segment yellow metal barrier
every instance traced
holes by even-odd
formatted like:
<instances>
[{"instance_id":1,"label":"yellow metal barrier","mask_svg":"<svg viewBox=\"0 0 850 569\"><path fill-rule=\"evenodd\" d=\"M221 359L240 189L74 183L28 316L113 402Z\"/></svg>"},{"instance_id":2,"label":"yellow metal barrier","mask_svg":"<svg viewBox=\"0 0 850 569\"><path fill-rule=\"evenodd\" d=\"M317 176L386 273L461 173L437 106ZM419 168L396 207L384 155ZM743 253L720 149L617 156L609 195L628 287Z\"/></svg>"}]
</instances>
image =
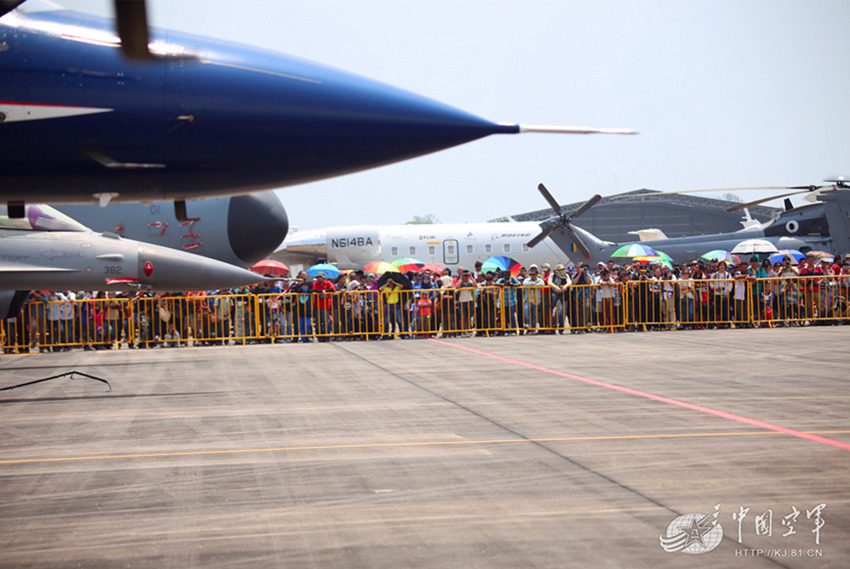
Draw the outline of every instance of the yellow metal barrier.
<instances>
[{"instance_id":1,"label":"yellow metal barrier","mask_svg":"<svg viewBox=\"0 0 850 569\"><path fill-rule=\"evenodd\" d=\"M86 349L291 342L469 335L525 334L747 326L786 326L820 324L841 324L850 321L850 275L807 277L778 277L754 280L748 279L643 280L570 286L562 292L548 287L498 286L392 291L361 290L330 292L321 297L307 286L287 293L243 294L134 295L128 298L109 293L100 298L70 299L33 294L18 316L0 323L0 339L7 353L82 347Z\"/></svg>"},{"instance_id":2,"label":"yellow metal barrier","mask_svg":"<svg viewBox=\"0 0 850 569\"><path fill-rule=\"evenodd\" d=\"M704 327L712 326L725 327L751 323L752 306L751 285L745 279L703 280L682 279L684 280L645 280L628 282L629 323L641 330L650 330Z\"/></svg>"}]
</instances>

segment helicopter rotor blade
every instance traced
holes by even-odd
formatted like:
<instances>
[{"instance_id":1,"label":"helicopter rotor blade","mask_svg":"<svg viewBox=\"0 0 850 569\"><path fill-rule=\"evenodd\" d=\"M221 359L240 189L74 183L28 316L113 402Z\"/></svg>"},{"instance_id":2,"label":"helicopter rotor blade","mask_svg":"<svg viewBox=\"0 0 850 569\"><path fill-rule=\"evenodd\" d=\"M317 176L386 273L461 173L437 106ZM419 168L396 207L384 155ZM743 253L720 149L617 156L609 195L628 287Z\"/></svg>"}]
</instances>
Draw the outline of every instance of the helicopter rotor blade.
<instances>
[{"instance_id":1,"label":"helicopter rotor blade","mask_svg":"<svg viewBox=\"0 0 850 569\"><path fill-rule=\"evenodd\" d=\"M737 211L763 203L807 192L810 190L798 190L798 191L777 195L775 195L744 203L728 208L727 211Z\"/></svg>"},{"instance_id":2,"label":"helicopter rotor blade","mask_svg":"<svg viewBox=\"0 0 850 569\"><path fill-rule=\"evenodd\" d=\"M610 201L629 198L685 194L708 193L717 193L722 192L729 193L741 191L768 191L789 190L810 191L815 191L820 187L813 185L802 185L798 186L761 186L737 187L715 188L697 189L673 191L648 191L644 193L630 193L612 196L605 198Z\"/></svg>"},{"instance_id":3,"label":"helicopter rotor blade","mask_svg":"<svg viewBox=\"0 0 850 569\"><path fill-rule=\"evenodd\" d=\"M802 198L805 201L813 203L819 201L818 197L822 192L826 190L833 189L840 186L836 185L834 186L822 186L817 188L810 192Z\"/></svg>"}]
</instances>

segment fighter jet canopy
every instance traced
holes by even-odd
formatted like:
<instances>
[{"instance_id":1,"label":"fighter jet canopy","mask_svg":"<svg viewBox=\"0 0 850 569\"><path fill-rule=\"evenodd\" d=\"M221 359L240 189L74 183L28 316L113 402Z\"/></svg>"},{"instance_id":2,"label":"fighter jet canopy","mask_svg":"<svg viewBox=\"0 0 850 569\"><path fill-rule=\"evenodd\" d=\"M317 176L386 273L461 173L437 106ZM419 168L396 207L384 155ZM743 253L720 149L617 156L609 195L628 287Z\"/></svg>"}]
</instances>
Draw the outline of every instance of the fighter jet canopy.
<instances>
[{"instance_id":1,"label":"fighter jet canopy","mask_svg":"<svg viewBox=\"0 0 850 569\"><path fill-rule=\"evenodd\" d=\"M4 203L0 208L0 229L27 231L71 231L84 232L88 230L85 226L51 207L43 204L32 204L25 207L25 217L9 217L7 207Z\"/></svg>"}]
</instances>

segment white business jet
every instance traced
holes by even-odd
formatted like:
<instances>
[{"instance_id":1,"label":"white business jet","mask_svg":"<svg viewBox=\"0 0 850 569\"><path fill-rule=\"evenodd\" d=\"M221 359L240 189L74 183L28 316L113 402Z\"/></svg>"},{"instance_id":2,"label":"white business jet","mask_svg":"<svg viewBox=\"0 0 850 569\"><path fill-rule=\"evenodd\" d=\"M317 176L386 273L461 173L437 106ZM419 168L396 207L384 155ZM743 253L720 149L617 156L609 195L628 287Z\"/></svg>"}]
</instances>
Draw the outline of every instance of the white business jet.
<instances>
[{"instance_id":1,"label":"white business jet","mask_svg":"<svg viewBox=\"0 0 850 569\"><path fill-rule=\"evenodd\" d=\"M574 263L552 240L547 239L533 247L527 245L541 230L538 222L514 222L480 223L341 226L315 230L299 231L290 234L273 257L291 265L309 265L319 260L326 260L342 269L361 269L365 264L375 261L391 262L402 257L411 257L426 263L435 263L455 271L460 266L471 270L477 260L483 262L491 256L508 256L527 268L532 264L569 265ZM596 238L582 236L589 241Z\"/></svg>"}]
</instances>

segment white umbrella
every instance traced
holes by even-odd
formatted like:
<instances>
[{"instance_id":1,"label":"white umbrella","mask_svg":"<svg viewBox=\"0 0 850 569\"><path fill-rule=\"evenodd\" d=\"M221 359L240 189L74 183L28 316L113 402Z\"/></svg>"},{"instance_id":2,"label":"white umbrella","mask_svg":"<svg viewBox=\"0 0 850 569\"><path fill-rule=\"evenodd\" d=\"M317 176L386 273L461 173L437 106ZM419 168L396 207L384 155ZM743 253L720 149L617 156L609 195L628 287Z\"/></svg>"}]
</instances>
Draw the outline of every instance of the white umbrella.
<instances>
[{"instance_id":1,"label":"white umbrella","mask_svg":"<svg viewBox=\"0 0 850 569\"><path fill-rule=\"evenodd\" d=\"M748 239L740 242L732 249L731 253L736 254L776 253L778 250L775 245L769 241L762 239Z\"/></svg>"}]
</instances>

